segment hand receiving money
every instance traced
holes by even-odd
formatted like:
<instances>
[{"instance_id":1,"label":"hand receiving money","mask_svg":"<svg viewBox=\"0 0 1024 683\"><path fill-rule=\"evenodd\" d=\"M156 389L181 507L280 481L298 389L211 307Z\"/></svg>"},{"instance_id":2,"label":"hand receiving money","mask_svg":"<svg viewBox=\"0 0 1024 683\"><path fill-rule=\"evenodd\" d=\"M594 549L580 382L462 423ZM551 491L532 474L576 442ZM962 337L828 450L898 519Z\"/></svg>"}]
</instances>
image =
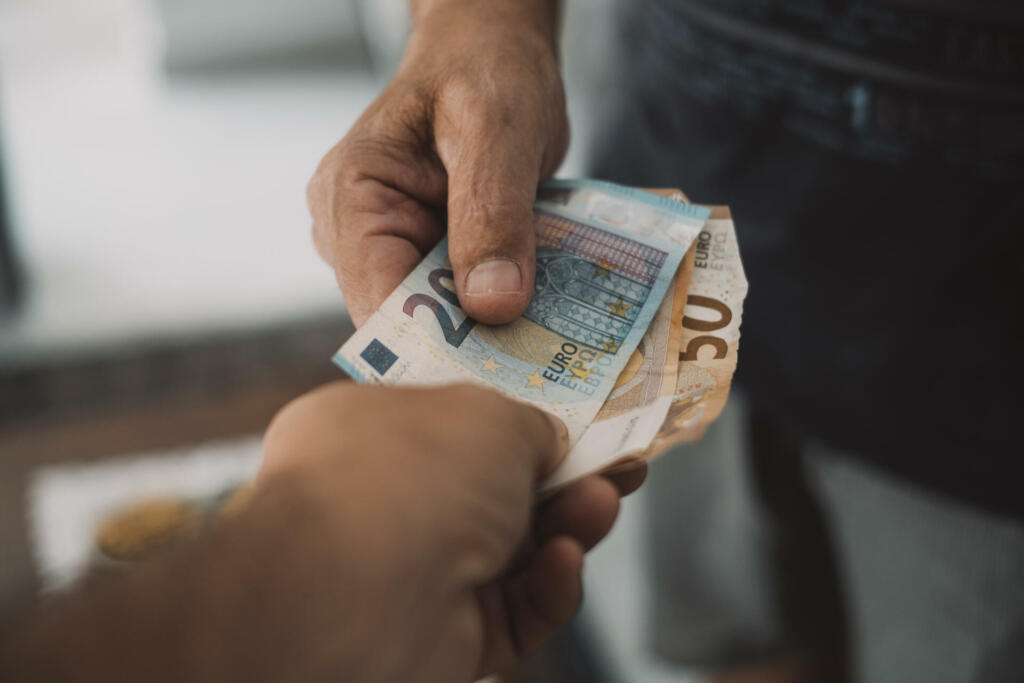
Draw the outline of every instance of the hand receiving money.
<instances>
[{"instance_id":1,"label":"hand receiving money","mask_svg":"<svg viewBox=\"0 0 1024 683\"><path fill-rule=\"evenodd\" d=\"M298 483L310 526L333 546L337 563L291 578L311 582L307 594L334 629L324 629L318 642L326 648L337 647L331 639L364 634L350 664L359 667L336 672L344 680L401 681L469 681L510 665L566 624L580 603L583 555L609 531L618 512L619 496L638 486L641 479L587 477L539 506L533 506L532 491L538 479L557 465L569 447L565 427L540 410L471 385L428 389L361 387L340 381L307 394L281 411L266 434L264 463L257 484L257 496ZM313 551L299 566L310 568ZM287 680L311 680L297 672ZM384 646L374 634L389 634Z\"/></svg>"},{"instance_id":2,"label":"hand receiving money","mask_svg":"<svg viewBox=\"0 0 1024 683\"><path fill-rule=\"evenodd\" d=\"M229 501L203 531L186 501L152 501L123 516L103 534L118 560L160 559L96 582L95 587L52 601L11 637L0 638L0 680L35 681L93 680L166 682L349 681L368 683L473 681L510 665L566 624L580 604L583 555L611 529L621 497L640 485L644 468L610 478L595 476L582 479L539 505L534 498L535 483L564 457L569 441L564 427L541 410L479 387L381 388L336 381L295 400L280 412L266 433L261 473L239 506Z\"/></svg>"}]
</instances>

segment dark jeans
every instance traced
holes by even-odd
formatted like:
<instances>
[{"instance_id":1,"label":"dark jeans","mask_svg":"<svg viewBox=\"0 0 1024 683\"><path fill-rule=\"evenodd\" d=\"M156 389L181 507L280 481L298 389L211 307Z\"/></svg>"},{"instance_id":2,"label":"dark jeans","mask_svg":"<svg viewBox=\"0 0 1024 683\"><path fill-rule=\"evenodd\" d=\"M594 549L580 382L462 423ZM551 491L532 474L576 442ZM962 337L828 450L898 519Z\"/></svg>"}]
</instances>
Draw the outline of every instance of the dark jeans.
<instances>
[{"instance_id":1,"label":"dark jeans","mask_svg":"<svg viewBox=\"0 0 1024 683\"><path fill-rule=\"evenodd\" d=\"M860 455L887 470L989 510L1024 517L1024 499L1011 472L1016 466L1018 387L1024 385L1024 306L1017 291L1024 266L1024 181L916 158L896 164L851 156L785 130L770 112L757 119L684 97L648 72L640 72L617 99L621 106L599 142L592 166L596 175L634 186L681 187L695 202L731 205L750 288L745 304L737 379L758 409L787 430Z\"/></svg>"},{"instance_id":2,"label":"dark jeans","mask_svg":"<svg viewBox=\"0 0 1024 683\"><path fill-rule=\"evenodd\" d=\"M844 92L884 93L907 111L927 111L935 98L874 83L833 83L829 74L813 74L823 91L834 86L831 123L807 114L799 88L770 90L725 62L714 79L702 71L727 58L717 49L667 59L649 27L635 45L609 124L597 141L593 175L635 186L680 188L698 203L731 205L750 288L745 304L737 382L748 398L748 415L716 427L703 443L653 465L649 482L654 556L655 648L680 662L714 664L795 649L810 652L829 668L826 680L837 680L848 667L862 681L1024 681L1024 666L1014 645L1024 632L1024 598L1017 578L1024 569L1024 501L1016 476L1018 388L1024 384L1024 307L1017 292L1024 265L1024 164L1019 154L1024 117L1010 118L1010 129L968 125L951 131L960 147L953 149L916 119L904 118L886 134L872 124L834 136L845 125ZM792 78L810 77L811 69L790 63ZM976 142L975 155L958 156Z\"/></svg>"}]
</instances>

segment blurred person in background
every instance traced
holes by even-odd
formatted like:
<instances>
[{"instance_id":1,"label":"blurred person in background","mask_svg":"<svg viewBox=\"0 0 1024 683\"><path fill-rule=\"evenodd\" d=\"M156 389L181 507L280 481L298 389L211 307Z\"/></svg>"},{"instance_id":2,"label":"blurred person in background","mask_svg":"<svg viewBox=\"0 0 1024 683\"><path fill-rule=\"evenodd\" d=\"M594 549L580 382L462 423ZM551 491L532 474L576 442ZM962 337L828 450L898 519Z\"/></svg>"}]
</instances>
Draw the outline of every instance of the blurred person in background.
<instances>
[{"instance_id":1,"label":"blurred person in background","mask_svg":"<svg viewBox=\"0 0 1024 683\"><path fill-rule=\"evenodd\" d=\"M124 572L123 576L99 578L44 607L23 627L0 638L0 679L23 682L61 681L242 682L254 681L469 682L513 664L567 623L582 599L581 573L584 553L608 533L617 514L620 496L639 487L647 470L642 464L613 478L588 476L535 507L536 482L552 471L568 450L568 431L555 417L484 388L464 386L432 389L369 388L338 381L309 393L281 410L266 433L261 471L250 503L205 535L176 549L169 557ZM451 414L460 416L459 429L451 429Z\"/></svg>"},{"instance_id":2,"label":"blurred person in background","mask_svg":"<svg viewBox=\"0 0 1024 683\"><path fill-rule=\"evenodd\" d=\"M1019 644L1024 630L1024 504L1014 472L1016 389L1024 379L1020 354L1022 311L1017 291L1024 250L1024 194L1024 7L1004 0L646 0L627 3L624 26L628 56L622 66L615 112L594 155L594 175L637 186L679 187L702 202L732 205L750 283L740 377L749 409L730 418L743 426L747 447L729 450L720 428L682 458L668 460L652 483L656 581L655 646L673 660L723 669L745 663L751 680L958 681L1024 681ZM447 230L457 291L465 312L485 323L506 323L523 313L532 292L534 271L531 207L537 181L555 171L569 141L557 58L558 4L555 0L412 0L413 31L396 77L338 145L326 155L308 188L318 249L334 269L355 323L361 324ZM755 529L736 532L740 510L753 511Z\"/></svg>"}]
</instances>

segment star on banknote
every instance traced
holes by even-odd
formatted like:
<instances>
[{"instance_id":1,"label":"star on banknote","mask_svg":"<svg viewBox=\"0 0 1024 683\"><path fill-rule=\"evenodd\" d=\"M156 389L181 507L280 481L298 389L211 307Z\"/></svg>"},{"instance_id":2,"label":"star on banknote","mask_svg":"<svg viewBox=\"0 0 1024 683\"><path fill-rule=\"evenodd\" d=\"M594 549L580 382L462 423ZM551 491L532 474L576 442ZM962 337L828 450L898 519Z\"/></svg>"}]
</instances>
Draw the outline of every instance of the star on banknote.
<instances>
[{"instance_id":1,"label":"star on banknote","mask_svg":"<svg viewBox=\"0 0 1024 683\"><path fill-rule=\"evenodd\" d=\"M610 276L613 266L606 259L602 259L600 263L596 264L594 268L594 278L602 277L608 279Z\"/></svg>"},{"instance_id":2,"label":"star on banknote","mask_svg":"<svg viewBox=\"0 0 1024 683\"><path fill-rule=\"evenodd\" d=\"M616 302L608 304L611 314L619 317L626 318L628 310L633 306L623 302L623 298L619 297Z\"/></svg>"},{"instance_id":3,"label":"star on banknote","mask_svg":"<svg viewBox=\"0 0 1024 683\"><path fill-rule=\"evenodd\" d=\"M527 382L526 387L537 387L543 390L544 383L549 381L548 379L542 376L539 370L535 370L531 375L526 375Z\"/></svg>"},{"instance_id":4,"label":"star on banknote","mask_svg":"<svg viewBox=\"0 0 1024 683\"><path fill-rule=\"evenodd\" d=\"M481 361L481 370L487 372L495 372L504 366L495 361L494 355L492 354L485 360Z\"/></svg>"}]
</instances>

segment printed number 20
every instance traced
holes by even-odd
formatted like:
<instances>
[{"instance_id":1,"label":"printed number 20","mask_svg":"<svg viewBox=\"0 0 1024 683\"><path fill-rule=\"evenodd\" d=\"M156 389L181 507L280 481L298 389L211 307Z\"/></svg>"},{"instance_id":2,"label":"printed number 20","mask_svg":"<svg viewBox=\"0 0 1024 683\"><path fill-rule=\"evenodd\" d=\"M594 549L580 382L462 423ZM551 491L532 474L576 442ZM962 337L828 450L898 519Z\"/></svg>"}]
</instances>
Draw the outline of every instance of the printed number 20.
<instances>
[{"instance_id":1,"label":"printed number 20","mask_svg":"<svg viewBox=\"0 0 1024 683\"><path fill-rule=\"evenodd\" d=\"M412 318L415 309L421 306L427 306L437 319L445 339L447 343L457 348L462 344L472 329L476 325L476 321L467 317L459 327L455 327L449 315L440 302L428 294L417 293L408 297L403 306L403 312ZM444 286L442 278L453 279L453 271L446 269L435 269L428 276L428 281L433 289L443 299L454 305L458 306L459 302L455 293Z\"/></svg>"}]
</instances>

